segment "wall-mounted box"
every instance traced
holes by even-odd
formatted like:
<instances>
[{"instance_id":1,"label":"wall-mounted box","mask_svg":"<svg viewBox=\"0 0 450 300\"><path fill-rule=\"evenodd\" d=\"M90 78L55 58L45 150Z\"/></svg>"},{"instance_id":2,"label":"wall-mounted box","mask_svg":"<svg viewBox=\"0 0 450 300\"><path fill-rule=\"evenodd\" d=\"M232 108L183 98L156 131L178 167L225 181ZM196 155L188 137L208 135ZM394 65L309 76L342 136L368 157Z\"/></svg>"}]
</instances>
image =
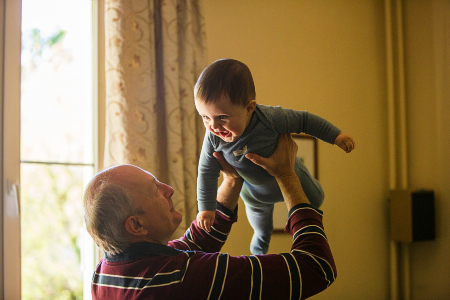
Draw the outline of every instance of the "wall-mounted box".
<instances>
[{"instance_id":1,"label":"wall-mounted box","mask_svg":"<svg viewBox=\"0 0 450 300\"><path fill-rule=\"evenodd\" d=\"M412 191L410 190L396 190L390 192L390 207L391 239L400 242L412 242L430 240L435 240L435 220L434 197L434 192L427 190Z\"/></svg>"}]
</instances>

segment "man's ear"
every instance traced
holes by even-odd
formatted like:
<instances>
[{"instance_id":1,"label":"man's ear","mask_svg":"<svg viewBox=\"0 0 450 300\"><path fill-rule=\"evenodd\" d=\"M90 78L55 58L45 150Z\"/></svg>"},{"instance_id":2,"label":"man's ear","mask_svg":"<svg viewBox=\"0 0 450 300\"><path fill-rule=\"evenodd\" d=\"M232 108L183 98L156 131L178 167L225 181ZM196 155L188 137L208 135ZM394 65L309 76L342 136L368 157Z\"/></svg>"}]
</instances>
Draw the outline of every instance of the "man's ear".
<instances>
[{"instance_id":1,"label":"man's ear","mask_svg":"<svg viewBox=\"0 0 450 300\"><path fill-rule=\"evenodd\" d=\"M138 236L143 235L147 235L148 231L144 228L141 219L138 217L140 216L131 216L127 218L125 222L125 227L127 232L132 235Z\"/></svg>"},{"instance_id":2,"label":"man's ear","mask_svg":"<svg viewBox=\"0 0 450 300\"><path fill-rule=\"evenodd\" d=\"M256 108L256 100L251 100L247 105L246 109L248 114L254 113L253 112Z\"/></svg>"}]
</instances>

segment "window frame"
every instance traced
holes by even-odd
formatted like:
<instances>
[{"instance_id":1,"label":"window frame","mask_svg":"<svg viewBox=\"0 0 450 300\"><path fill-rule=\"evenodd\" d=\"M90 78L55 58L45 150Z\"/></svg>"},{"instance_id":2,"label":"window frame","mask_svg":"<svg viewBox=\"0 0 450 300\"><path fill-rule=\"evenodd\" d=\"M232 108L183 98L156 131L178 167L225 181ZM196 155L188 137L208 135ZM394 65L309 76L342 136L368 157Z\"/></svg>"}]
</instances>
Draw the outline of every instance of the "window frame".
<instances>
[{"instance_id":1,"label":"window frame","mask_svg":"<svg viewBox=\"0 0 450 300\"><path fill-rule=\"evenodd\" d=\"M6 0L1 3L1 13L4 15L1 34L2 52L2 94L2 186L2 242L2 271L1 289L4 299L20 299L20 279L21 274L20 263L20 214L10 214L12 208L20 204L15 202L19 200L12 197L10 192L20 184L20 67L21 45L21 0Z\"/></svg>"},{"instance_id":2,"label":"window frame","mask_svg":"<svg viewBox=\"0 0 450 300\"><path fill-rule=\"evenodd\" d=\"M1 99L0 114L0 134L2 151L0 156L1 176L0 192L2 213L0 215L0 231L2 235L0 246L0 294L3 299L21 299L21 283L20 214L14 217L7 215L10 209L21 205L10 201L12 188L20 185L20 97L21 45L21 22L22 0L0 0L0 60L0 95ZM92 4L93 28L93 70L94 128L94 173L103 169L103 158L105 135L105 102L106 97L105 86L105 51L104 0L91 0ZM90 282L94 268L101 254L97 247L93 243L92 254L82 267L86 271L84 277L84 299L90 299Z\"/></svg>"}]
</instances>

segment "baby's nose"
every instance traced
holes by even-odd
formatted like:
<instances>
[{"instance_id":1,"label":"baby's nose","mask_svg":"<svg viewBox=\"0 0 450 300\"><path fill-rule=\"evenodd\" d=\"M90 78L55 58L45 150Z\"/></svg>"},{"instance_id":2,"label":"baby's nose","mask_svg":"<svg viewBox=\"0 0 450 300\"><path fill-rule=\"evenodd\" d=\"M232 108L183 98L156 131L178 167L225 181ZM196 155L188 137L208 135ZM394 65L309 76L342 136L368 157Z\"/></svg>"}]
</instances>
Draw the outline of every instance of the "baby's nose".
<instances>
[{"instance_id":1,"label":"baby's nose","mask_svg":"<svg viewBox=\"0 0 450 300\"><path fill-rule=\"evenodd\" d=\"M219 123L219 122L213 120L211 123L211 127L215 130L219 129L221 126Z\"/></svg>"}]
</instances>

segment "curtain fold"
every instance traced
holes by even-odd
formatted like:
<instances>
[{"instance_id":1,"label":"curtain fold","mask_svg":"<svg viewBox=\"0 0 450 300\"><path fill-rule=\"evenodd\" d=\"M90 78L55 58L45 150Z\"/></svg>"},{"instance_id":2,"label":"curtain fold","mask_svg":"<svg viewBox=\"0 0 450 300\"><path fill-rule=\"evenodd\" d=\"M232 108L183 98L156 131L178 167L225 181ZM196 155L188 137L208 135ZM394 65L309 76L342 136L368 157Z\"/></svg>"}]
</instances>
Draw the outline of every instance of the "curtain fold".
<instances>
[{"instance_id":1,"label":"curtain fold","mask_svg":"<svg viewBox=\"0 0 450 300\"><path fill-rule=\"evenodd\" d=\"M151 172L161 181L172 186L175 191L172 199L177 210L183 213L184 221L174 236L180 237L197 214L196 192L197 165L204 130L195 108L193 96L193 88L198 77L206 65L205 32L200 0L106 0L105 5L106 45L106 114L105 167L126 163L133 164Z\"/></svg>"}]
</instances>

